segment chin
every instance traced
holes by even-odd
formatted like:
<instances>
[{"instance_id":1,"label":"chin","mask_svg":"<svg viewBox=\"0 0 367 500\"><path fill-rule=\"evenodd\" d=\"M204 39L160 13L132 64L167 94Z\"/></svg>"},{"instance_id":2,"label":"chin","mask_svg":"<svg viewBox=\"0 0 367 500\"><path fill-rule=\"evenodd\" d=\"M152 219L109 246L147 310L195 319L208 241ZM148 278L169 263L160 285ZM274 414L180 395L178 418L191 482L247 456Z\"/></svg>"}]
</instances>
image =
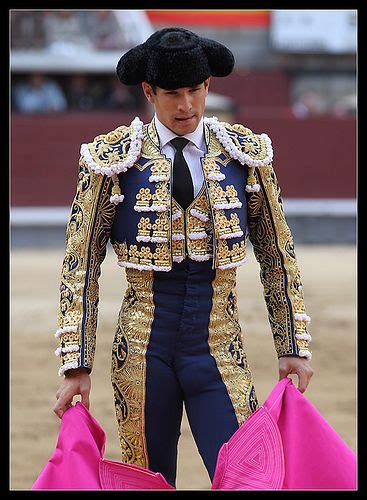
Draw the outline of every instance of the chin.
<instances>
[{"instance_id":1,"label":"chin","mask_svg":"<svg viewBox=\"0 0 367 500\"><path fill-rule=\"evenodd\" d=\"M199 122L196 117L195 118L186 122L185 121L181 122L175 121L174 126L175 127L171 129L178 134L182 135L194 132L197 127Z\"/></svg>"}]
</instances>

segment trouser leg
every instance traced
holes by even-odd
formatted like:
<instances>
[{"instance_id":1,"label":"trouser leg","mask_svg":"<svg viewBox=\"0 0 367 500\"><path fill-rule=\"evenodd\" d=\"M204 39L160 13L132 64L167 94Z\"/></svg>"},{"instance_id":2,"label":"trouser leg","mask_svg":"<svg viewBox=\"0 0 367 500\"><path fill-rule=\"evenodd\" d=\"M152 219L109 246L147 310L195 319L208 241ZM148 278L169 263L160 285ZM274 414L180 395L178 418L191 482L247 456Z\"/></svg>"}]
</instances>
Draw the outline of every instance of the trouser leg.
<instances>
[{"instance_id":1,"label":"trouser leg","mask_svg":"<svg viewBox=\"0 0 367 500\"><path fill-rule=\"evenodd\" d=\"M202 281L195 287L194 275L190 283L192 290L198 292L191 295L191 300L187 307L198 311L196 322L190 325L188 319L182 330L177 348L175 365L180 383L184 392L185 405L191 429L199 451L211 479L213 479L218 453L222 444L230 438L238 428L258 406L253 380L243 347L241 329L239 324L235 288L235 270L218 271L211 283L204 285ZM208 301L209 286L211 290L211 301Z\"/></svg>"},{"instance_id":2,"label":"trouser leg","mask_svg":"<svg viewBox=\"0 0 367 500\"><path fill-rule=\"evenodd\" d=\"M185 407L189 423L196 445L211 479L213 479L218 453L223 443L227 441L235 433L239 426L232 403L228 395L227 389L223 382L217 369L212 363L213 359L208 355L207 362L196 368L191 365L188 371L182 373L182 376L185 380L184 385L188 384L190 386L185 395ZM197 381L200 381L201 387L195 391Z\"/></svg>"},{"instance_id":3,"label":"trouser leg","mask_svg":"<svg viewBox=\"0 0 367 500\"><path fill-rule=\"evenodd\" d=\"M183 394L175 374L171 367L166 362L154 355L149 355L149 350L148 348L147 363L146 394L145 407L145 432L149 464L149 469L156 472L160 472L171 485L175 486L177 466L177 450L180 433L183 409Z\"/></svg>"}]
</instances>

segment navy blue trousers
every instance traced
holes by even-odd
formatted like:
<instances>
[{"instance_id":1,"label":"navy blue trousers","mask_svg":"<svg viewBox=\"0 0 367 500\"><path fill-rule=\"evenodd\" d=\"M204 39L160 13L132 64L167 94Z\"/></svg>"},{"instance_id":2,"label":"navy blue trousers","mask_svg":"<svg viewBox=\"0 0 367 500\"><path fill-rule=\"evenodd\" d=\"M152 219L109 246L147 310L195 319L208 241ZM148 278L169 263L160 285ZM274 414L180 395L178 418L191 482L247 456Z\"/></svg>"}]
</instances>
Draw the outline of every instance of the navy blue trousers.
<instances>
[{"instance_id":1,"label":"navy blue trousers","mask_svg":"<svg viewBox=\"0 0 367 500\"><path fill-rule=\"evenodd\" d=\"M212 261L200 262L187 259L181 263L175 263L173 269L169 272L127 270L129 288L123 304L115 340L112 375L118 424L124 460L142 465L162 474L175 487L177 460L177 451L184 403L191 430L199 452L211 479L214 474L218 452L223 443L228 440L247 416L258 407L251 374L243 351L233 285L234 269L219 271L223 274L218 282L217 270L211 269Z\"/></svg>"}]
</instances>

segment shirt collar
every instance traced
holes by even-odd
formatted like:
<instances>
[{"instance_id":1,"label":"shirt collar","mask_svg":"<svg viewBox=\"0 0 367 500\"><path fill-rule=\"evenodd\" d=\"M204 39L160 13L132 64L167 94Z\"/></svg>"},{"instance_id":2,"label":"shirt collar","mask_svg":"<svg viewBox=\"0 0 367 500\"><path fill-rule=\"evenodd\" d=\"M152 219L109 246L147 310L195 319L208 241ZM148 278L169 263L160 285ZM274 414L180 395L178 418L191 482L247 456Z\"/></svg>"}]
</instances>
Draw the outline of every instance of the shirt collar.
<instances>
[{"instance_id":1,"label":"shirt collar","mask_svg":"<svg viewBox=\"0 0 367 500\"><path fill-rule=\"evenodd\" d=\"M162 148L175 137L183 137L187 139L195 145L200 151L205 151L205 142L203 122L203 116L201 119L196 129L192 132L183 136L178 136L172 131L163 124L158 118L155 113L154 117L156 129L160 140L160 147Z\"/></svg>"}]
</instances>

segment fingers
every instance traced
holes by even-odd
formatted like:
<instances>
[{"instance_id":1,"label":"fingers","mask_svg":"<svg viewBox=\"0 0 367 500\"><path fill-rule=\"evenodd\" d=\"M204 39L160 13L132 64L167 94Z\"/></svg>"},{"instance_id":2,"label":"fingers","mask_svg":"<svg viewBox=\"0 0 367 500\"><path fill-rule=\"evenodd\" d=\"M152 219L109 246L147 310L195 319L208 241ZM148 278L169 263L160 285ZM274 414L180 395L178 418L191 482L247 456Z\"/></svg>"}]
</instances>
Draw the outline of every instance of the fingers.
<instances>
[{"instance_id":1,"label":"fingers","mask_svg":"<svg viewBox=\"0 0 367 500\"><path fill-rule=\"evenodd\" d=\"M58 400L53 410L56 415L61 419L66 410L70 408L72 405L70 401L63 403L62 401Z\"/></svg>"},{"instance_id":2,"label":"fingers","mask_svg":"<svg viewBox=\"0 0 367 500\"><path fill-rule=\"evenodd\" d=\"M67 393L57 391L59 392L56 393L57 401L53 409L54 413L61 419L65 411L68 409L72 406L72 402L73 396L71 396Z\"/></svg>"},{"instance_id":3,"label":"fingers","mask_svg":"<svg viewBox=\"0 0 367 500\"><path fill-rule=\"evenodd\" d=\"M81 391L81 395L82 399L81 398L81 403L89 410L90 403L89 400L89 390L87 389L85 389Z\"/></svg>"},{"instance_id":4,"label":"fingers","mask_svg":"<svg viewBox=\"0 0 367 500\"><path fill-rule=\"evenodd\" d=\"M292 373L292 370L290 370L284 367L285 368L281 367L279 369L279 381L286 377L291 373Z\"/></svg>"},{"instance_id":5,"label":"fingers","mask_svg":"<svg viewBox=\"0 0 367 500\"><path fill-rule=\"evenodd\" d=\"M297 375L298 379L298 388L302 394L305 391L313 374L313 371L310 365L309 361L304 358L298 357L280 357L279 360L279 381L283 379L289 375L293 374Z\"/></svg>"},{"instance_id":6,"label":"fingers","mask_svg":"<svg viewBox=\"0 0 367 500\"><path fill-rule=\"evenodd\" d=\"M305 375L306 374L301 374L299 375L298 386L298 390L302 393L304 393L307 387L309 380Z\"/></svg>"},{"instance_id":7,"label":"fingers","mask_svg":"<svg viewBox=\"0 0 367 500\"><path fill-rule=\"evenodd\" d=\"M312 376L313 376L313 371L311 367L305 367L305 369L299 372L298 375L298 389L301 393L305 392L308 385Z\"/></svg>"}]
</instances>

